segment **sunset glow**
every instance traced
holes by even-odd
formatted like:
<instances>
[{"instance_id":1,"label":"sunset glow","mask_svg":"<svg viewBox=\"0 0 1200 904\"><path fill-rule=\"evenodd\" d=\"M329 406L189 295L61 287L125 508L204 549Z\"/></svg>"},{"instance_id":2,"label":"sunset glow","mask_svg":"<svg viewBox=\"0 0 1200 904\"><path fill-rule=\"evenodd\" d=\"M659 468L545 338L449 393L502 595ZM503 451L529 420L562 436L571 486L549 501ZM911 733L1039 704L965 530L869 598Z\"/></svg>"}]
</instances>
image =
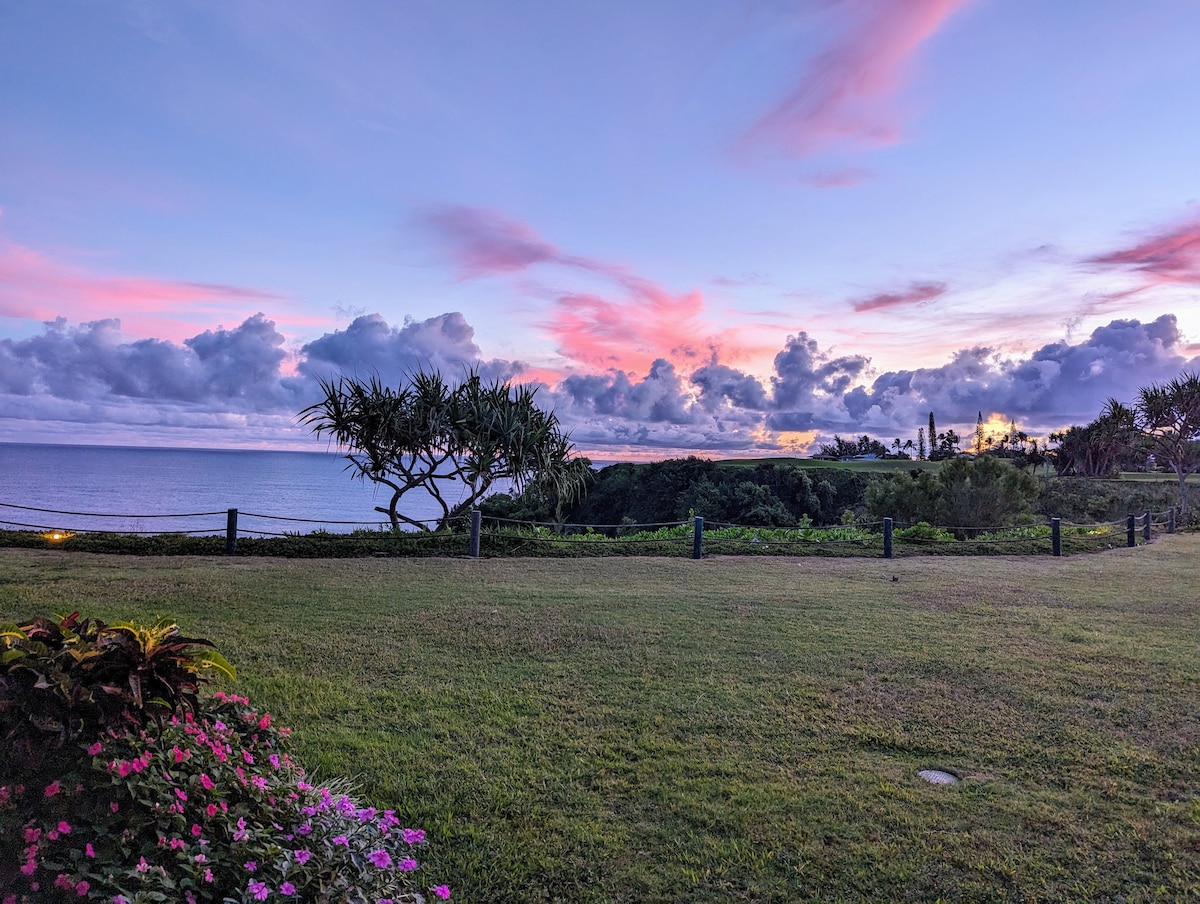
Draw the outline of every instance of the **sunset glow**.
<instances>
[{"instance_id":1,"label":"sunset glow","mask_svg":"<svg viewBox=\"0 0 1200 904\"><path fill-rule=\"evenodd\" d=\"M930 413L967 438L981 412L992 433L1012 422L1033 437L1094 418L1109 397L1130 400L1139 386L1200 368L1200 175L1193 85L1200 84L1200 6L1157 0L1141 4L1048 4L1025 0L842 0L838 2L590 4L548 7L531 0L505 4L177 5L65 3L3 5L0 24L0 440L226 447L317 448L295 418L329 374L377 374L394 383L420 367L537 383L581 450L599 460L804 454L835 435L914 439Z\"/></svg>"}]
</instances>

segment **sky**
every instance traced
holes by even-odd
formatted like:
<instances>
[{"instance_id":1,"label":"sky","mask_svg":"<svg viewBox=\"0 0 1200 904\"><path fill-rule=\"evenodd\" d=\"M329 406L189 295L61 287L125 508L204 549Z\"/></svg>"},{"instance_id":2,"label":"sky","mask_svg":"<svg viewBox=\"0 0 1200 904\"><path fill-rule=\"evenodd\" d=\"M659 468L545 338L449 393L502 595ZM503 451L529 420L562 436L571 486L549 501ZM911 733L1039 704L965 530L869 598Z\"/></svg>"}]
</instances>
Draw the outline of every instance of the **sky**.
<instances>
[{"instance_id":1,"label":"sky","mask_svg":"<svg viewBox=\"0 0 1200 904\"><path fill-rule=\"evenodd\" d=\"M1109 397L1131 402L1140 387L1200 369L1200 116L1200 0L655 0L651 3L543 0L0 1L0 441L323 450L296 415L319 398L319 380L339 373L397 384L416 368L534 383L582 452L597 460L804 455L836 435L913 440L934 411L939 429L973 430L977 417L1038 435L1094 419Z\"/></svg>"}]
</instances>

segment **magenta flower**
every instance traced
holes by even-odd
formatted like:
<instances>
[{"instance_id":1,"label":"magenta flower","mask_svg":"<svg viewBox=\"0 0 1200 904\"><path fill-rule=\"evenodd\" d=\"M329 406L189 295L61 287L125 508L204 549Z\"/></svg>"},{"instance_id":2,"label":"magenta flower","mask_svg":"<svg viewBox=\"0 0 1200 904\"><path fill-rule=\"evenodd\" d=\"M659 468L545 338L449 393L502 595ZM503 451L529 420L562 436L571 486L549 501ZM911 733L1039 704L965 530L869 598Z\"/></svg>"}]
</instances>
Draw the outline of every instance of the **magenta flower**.
<instances>
[{"instance_id":1,"label":"magenta flower","mask_svg":"<svg viewBox=\"0 0 1200 904\"><path fill-rule=\"evenodd\" d=\"M52 797L58 794L61 790L61 786L60 781L56 780L45 787L44 792L45 797Z\"/></svg>"},{"instance_id":2,"label":"magenta flower","mask_svg":"<svg viewBox=\"0 0 1200 904\"><path fill-rule=\"evenodd\" d=\"M369 854L368 858L374 866L380 869L388 869L392 864L392 858L386 850L380 849L374 851Z\"/></svg>"},{"instance_id":3,"label":"magenta flower","mask_svg":"<svg viewBox=\"0 0 1200 904\"><path fill-rule=\"evenodd\" d=\"M266 883L257 881L251 881L248 885L247 889L252 895L254 900L261 901L266 900L269 894L269 889Z\"/></svg>"},{"instance_id":4,"label":"magenta flower","mask_svg":"<svg viewBox=\"0 0 1200 904\"><path fill-rule=\"evenodd\" d=\"M452 895L448 886L443 884L429 889L435 896L444 900L448 900Z\"/></svg>"},{"instance_id":5,"label":"magenta flower","mask_svg":"<svg viewBox=\"0 0 1200 904\"><path fill-rule=\"evenodd\" d=\"M298 864L302 866L312 857L311 851L304 849L294 851L295 858Z\"/></svg>"},{"instance_id":6,"label":"magenta flower","mask_svg":"<svg viewBox=\"0 0 1200 904\"><path fill-rule=\"evenodd\" d=\"M287 896L296 895L296 887L290 882L285 880L281 885L279 890L281 894Z\"/></svg>"},{"instance_id":7,"label":"magenta flower","mask_svg":"<svg viewBox=\"0 0 1200 904\"><path fill-rule=\"evenodd\" d=\"M414 859L410 858L403 858L397 865L398 869L403 872L410 872L416 870L419 866L418 862Z\"/></svg>"},{"instance_id":8,"label":"magenta flower","mask_svg":"<svg viewBox=\"0 0 1200 904\"><path fill-rule=\"evenodd\" d=\"M101 753L103 749L102 743L98 741L87 748L88 755L95 756Z\"/></svg>"}]
</instances>

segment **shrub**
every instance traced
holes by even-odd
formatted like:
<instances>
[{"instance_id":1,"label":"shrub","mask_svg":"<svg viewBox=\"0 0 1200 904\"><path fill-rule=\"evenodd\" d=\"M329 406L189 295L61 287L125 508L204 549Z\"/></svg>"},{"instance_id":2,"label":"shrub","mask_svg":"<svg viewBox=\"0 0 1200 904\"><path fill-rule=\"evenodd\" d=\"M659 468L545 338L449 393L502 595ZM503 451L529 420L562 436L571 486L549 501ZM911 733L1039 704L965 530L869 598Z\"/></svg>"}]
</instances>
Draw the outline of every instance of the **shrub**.
<instances>
[{"instance_id":1,"label":"shrub","mask_svg":"<svg viewBox=\"0 0 1200 904\"><path fill-rule=\"evenodd\" d=\"M0 714L0 888L8 892L2 903L101 900L112 903L285 901L340 902L422 901L415 853L424 846L424 833L401 825L394 813L360 805L343 789L314 787L288 752L289 731L250 707L246 698L220 693L195 696L196 673L183 663L211 660L213 651L201 647L175 651L179 673L164 670L175 682L154 709L123 707L115 719L106 708L97 727L80 672L92 673L108 652L92 648L63 660L49 655L54 648L17 626L5 626L0 653L0 674L8 683L10 704ZM22 761L24 743L12 743L44 729L51 736L63 737L63 726L72 726L54 756ZM54 660L59 669L56 682L24 692L31 656ZM69 702L50 725L26 715L40 710L27 699L62 692ZM148 629L147 637L179 637L174 625L145 629L123 626L134 633ZM67 619L62 649L82 649ZM34 619L27 627L53 635L46 619ZM438 897L449 897L447 887L428 888Z\"/></svg>"}]
</instances>

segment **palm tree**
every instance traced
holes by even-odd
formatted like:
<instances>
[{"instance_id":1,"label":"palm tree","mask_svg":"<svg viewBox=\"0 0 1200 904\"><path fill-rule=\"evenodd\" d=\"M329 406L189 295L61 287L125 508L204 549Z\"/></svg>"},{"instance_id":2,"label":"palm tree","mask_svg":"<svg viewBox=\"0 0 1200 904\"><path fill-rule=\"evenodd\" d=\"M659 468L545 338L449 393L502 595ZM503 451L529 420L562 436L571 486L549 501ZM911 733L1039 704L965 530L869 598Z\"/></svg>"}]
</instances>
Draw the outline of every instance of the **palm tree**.
<instances>
[{"instance_id":1,"label":"palm tree","mask_svg":"<svg viewBox=\"0 0 1200 904\"><path fill-rule=\"evenodd\" d=\"M1140 389L1133 413L1137 430L1149 440L1156 454L1168 463L1177 476L1180 496L1181 515L1186 516L1188 512L1188 497L1186 483L1188 475L1200 469L1200 412L1200 373L1185 373L1178 378L1161 386L1153 384Z\"/></svg>"}]
</instances>

